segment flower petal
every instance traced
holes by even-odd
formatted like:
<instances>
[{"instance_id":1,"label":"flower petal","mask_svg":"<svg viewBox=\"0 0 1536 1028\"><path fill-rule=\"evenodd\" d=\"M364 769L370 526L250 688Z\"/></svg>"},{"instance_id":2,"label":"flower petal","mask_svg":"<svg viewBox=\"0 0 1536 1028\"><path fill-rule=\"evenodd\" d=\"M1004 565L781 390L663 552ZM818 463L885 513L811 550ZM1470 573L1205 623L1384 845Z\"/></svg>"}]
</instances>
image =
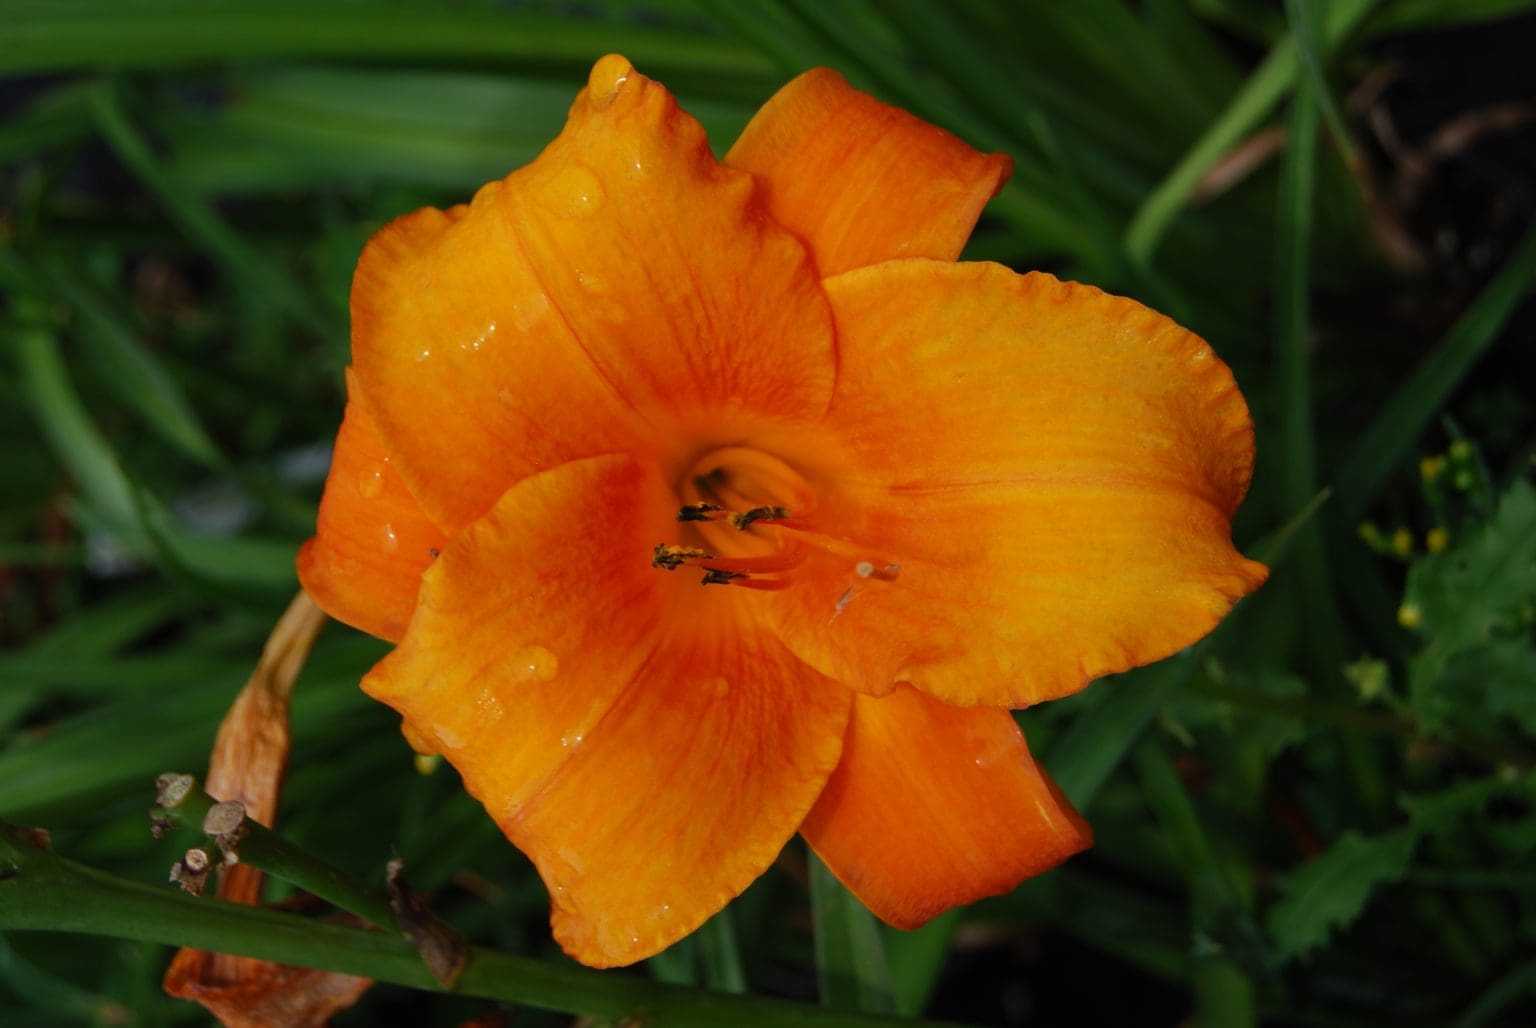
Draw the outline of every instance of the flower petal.
<instances>
[{"instance_id":1,"label":"flower petal","mask_svg":"<svg viewBox=\"0 0 1536 1028\"><path fill-rule=\"evenodd\" d=\"M620 56L599 60L562 133L534 163L481 190L468 207L422 211L387 226L363 251L352 293L354 361L379 427L407 482L436 523L451 534L480 516L519 478L570 459L621 451L659 460L679 474L701 449L740 433L745 422L760 426L814 419L826 409L836 368L829 311L804 244L769 218L750 175L721 166L710 154L703 130L662 87L638 74Z\"/></svg>"},{"instance_id":2,"label":"flower petal","mask_svg":"<svg viewBox=\"0 0 1536 1028\"><path fill-rule=\"evenodd\" d=\"M349 400L334 450L331 467L320 507L316 537L306 542L298 557L298 573L305 590L330 616L376 636L398 642L414 608L420 577L445 544L445 537L427 517L401 479L360 396L355 376L347 371Z\"/></svg>"},{"instance_id":3,"label":"flower petal","mask_svg":"<svg viewBox=\"0 0 1536 1028\"><path fill-rule=\"evenodd\" d=\"M809 843L843 884L880 918L899 928L914 928L949 908L1008 891L1024 879L1047 870L1092 844L1091 830L1031 758L1022 735L1009 712L995 709L953 707L903 685L886 697L857 696L842 759L801 830Z\"/></svg>"},{"instance_id":4,"label":"flower petal","mask_svg":"<svg viewBox=\"0 0 1536 1028\"><path fill-rule=\"evenodd\" d=\"M443 752L514 843L533 859L551 892L555 935L571 955L597 967L628 963L658 951L698 926L763 871L802 821L838 759L852 695L794 659L769 633L753 625L747 598L650 567L651 547L668 532L677 502L658 475L624 456L574 461L522 480L486 516L453 540L425 578L418 609L401 646L365 678L364 689L403 713L411 737Z\"/></svg>"},{"instance_id":5,"label":"flower petal","mask_svg":"<svg viewBox=\"0 0 1536 1028\"><path fill-rule=\"evenodd\" d=\"M986 202L996 194L1013 170L1006 155L980 153L946 131L850 87L838 73L822 67L803 74L786 85L759 110L725 158L726 164L752 172L763 182L772 216L808 240L823 276L894 258L923 256L952 261L959 255Z\"/></svg>"},{"instance_id":6,"label":"flower petal","mask_svg":"<svg viewBox=\"0 0 1536 1028\"><path fill-rule=\"evenodd\" d=\"M1201 339L1135 302L1039 274L1020 276L996 265L901 261L851 272L825 283L837 318L842 362L837 394L822 432L789 459L815 480L824 530L866 548L873 563L900 565L896 581L860 580L849 559L825 557L797 572L796 583L768 610L791 648L821 671L862 691L879 693L904 680L950 703L1017 707L1076 691L1093 678L1163 658L1207 634L1236 600L1263 582L1267 570L1232 549L1229 522L1248 486L1254 453L1250 416L1228 370Z\"/></svg>"}]
</instances>

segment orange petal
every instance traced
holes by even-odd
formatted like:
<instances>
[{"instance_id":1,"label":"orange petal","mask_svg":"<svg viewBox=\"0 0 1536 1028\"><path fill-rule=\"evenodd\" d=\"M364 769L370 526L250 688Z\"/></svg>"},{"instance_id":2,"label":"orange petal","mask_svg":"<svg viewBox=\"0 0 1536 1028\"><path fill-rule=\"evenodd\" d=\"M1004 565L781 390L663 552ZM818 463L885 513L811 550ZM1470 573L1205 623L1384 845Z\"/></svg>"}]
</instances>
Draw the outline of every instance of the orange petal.
<instances>
[{"instance_id":1,"label":"orange petal","mask_svg":"<svg viewBox=\"0 0 1536 1028\"><path fill-rule=\"evenodd\" d=\"M347 376L349 399L320 507L316 537L305 544L298 558L299 577L306 592L332 617L381 638L398 642L410 618L422 574L447 540L425 515L402 480L360 396L357 380L349 369Z\"/></svg>"},{"instance_id":2,"label":"orange petal","mask_svg":"<svg viewBox=\"0 0 1536 1028\"><path fill-rule=\"evenodd\" d=\"M1022 735L1008 711L948 706L904 685L885 697L856 697L842 759L801 831L839 880L879 917L898 928L915 928L946 909L1010 890L1022 880L1050 869L1091 844L1091 830L1031 758Z\"/></svg>"},{"instance_id":3,"label":"orange petal","mask_svg":"<svg viewBox=\"0 0 1536 1028\"><path fill-rule=\"evenodd\" d=\"M372 410L406 481L434 521L451 534L480 516L519 478L567 460L618 451L660 461L678 475L698 453L755 427L816 418L826 409L836 368L830 314L804 244L769 218L750 175L723 167L711 155L702 129L661 86L636 73L620 56L599 60L562 133L534 163L482 189L468 207L422 211L387 226L367 247L357 268L352 297L354 361Z\"/></svg>"},{"instance_id":4,"label":"orange petal","mask_svg":"<svg viewBox=\"0 0 1536 1028\"><path fill-rule=\"evenodd\" d=\"M765 869L805 816L838 759L851 694L803 665L749 618L751 596L650 568L651 547L675 531L677 500L654 472L623 456L571 462L520 481L486 516L453 540L424 580L420 604L402 645L365 678L364 689L403 713L412 737L444 754L514 843L533 859L550 890L555 936L574 957L596 966L623 964L648 956L696 928Z\"/></svg>"},{"instance_id":5,"label":"orange petal","mask_svg":"<svg viewBox=\"0 0 1536 1028\"><path fill-rule=\"evenodd\" d=\"M1140 304L1040 274L1021 276L995 265L902 261L850 272L826 282L837 320L842 359L838 390L821 436L790 459L815 480L824 530L861 546L875 565L898 564L896 581L860 580L850 559L825 557L797 572L795 587L766 609L793 650L823 672L863 691L878 693L900 680L959 705L1022 706L1075 691L1091 679L1166 657L1208 633L1236 600L1263 582L1267 570L1233 550L1229 520L1247 489L1253 461L1252 422L1230 373L1202 340Z\"/></svg>"},{"instance_id":6,"label":"orange petal","mask_svg":"<svg viewBox=\"0 0 1536 1028\"><path fill-rule=\"evenodd\" d=\"M772 216L808 241L822 274L828 275L898 257L929 257L951 261L959 255L986 202L997 193L1011 172L1012 160L1001 154L982 154L945 131L850 87L838 73L822 67L805 73L786 85L757 113L725 158L726 164L752 172L764 183Z\"/></svg>"}]
</instances>

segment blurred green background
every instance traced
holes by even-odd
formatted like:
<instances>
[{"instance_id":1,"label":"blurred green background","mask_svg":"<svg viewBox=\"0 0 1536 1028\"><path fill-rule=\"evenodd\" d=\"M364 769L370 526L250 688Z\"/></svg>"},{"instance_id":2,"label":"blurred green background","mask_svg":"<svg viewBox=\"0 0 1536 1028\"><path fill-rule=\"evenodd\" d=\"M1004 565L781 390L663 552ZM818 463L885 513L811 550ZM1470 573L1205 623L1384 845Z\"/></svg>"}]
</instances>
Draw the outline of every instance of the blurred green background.
<instances>
[{"instance_id":1,"label":"blurred green background","mask_svg":"<svg viewBox=\"0 0 1536 1028\"><path fill-rule=\"evenodd\" d=\"M827 884L798 843L723 918L636 971L643 978L986 1025L1519 1025L1536 1023L1536 493L1532 487L1536 240L1536 6L1531 0L602 0L423 3L0 0L0 817L50 829L57 852L120 877L157 884L187 841L151 839L144 816L158 771L203 769L215 728L295 585L291 557L309 532L341 406L349 275L361 245L385 220L424 204L447 205L530 159L553 137L595 57L618 50L673 89L723 152L758 104L795 73L816 64L1016 162L1014 181L988 210L967 256L1052 271L1142 299L1202 333L1234 368L1259 424L1259 470L1235 537L1275 569L1270 583L1199 647L1022 716L1034 749L1097 829L1095 849L1018 890L904 935L878 928ZM391 714L355 689L383 645L333 625L298 684L296 746L279 828L290 840L374 882L393 848L440 912L480 944L556 963L541 884L445 769L418 775ZM0 939L0 1021L7 1025L201 1023L207 1015L158 992L166 948L77 935L11 932ZM569 1024L570 1015L379 985L336 1023L450 1025L494 1014L510 1025ZM783 1023L743 1007L740 1023Z\"/></svg>"}]
</instances>

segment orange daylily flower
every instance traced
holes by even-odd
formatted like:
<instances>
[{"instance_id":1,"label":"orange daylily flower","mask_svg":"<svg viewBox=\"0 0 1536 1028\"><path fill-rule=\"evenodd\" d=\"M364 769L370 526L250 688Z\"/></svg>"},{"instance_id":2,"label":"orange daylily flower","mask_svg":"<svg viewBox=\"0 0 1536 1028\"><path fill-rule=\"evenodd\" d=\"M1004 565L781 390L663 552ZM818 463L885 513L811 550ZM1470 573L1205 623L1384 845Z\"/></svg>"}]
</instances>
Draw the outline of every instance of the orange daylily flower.
<instances>
[{"instance_id":1,"label":"orange daylily flower","mask_svg":"<svg viewBox=\"0 0 1536 1028\"><path fill-rule=\"evenodd\" d=\"M642 959L693 930L761 874L796 830L877 916L904 928L1050 868L1090 843L1089 830L1030 757L1009 709L1077 691L1090 679L1162 658L1202 637L1266 572L1231 547L1229 521L1248 487L1254 452L1249 414L1228 370L1200 339L1138 303L1049 277L954 260L1011 166L818 70L792 81L760 111L722 163L665 89L612 55L597 62L559 137L533 162L449 211L424 210L392 222L364 250L354 281L350 397L315 537L299 557L303 585L333 616L400 645L363 680L366 692L398 709L413 746L444 755L550 887L554 935L575 958L600 967Z\"/></svg>"}]
</instances>

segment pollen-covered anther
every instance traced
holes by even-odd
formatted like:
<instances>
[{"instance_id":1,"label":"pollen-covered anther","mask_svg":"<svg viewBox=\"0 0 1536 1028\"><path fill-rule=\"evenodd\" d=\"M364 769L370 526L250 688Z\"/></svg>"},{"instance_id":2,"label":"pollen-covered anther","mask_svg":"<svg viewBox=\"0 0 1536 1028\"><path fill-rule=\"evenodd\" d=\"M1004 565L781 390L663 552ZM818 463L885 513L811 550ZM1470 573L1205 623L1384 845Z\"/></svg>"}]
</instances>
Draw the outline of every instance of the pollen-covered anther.
<instances>
[{"instance_id":1,"label":"pollen-covered anther","mask_svg":"<svg viewBox=\"0 0 1536 1028\"><path fill-rule=\"evenodd\" d=\"M699 502L687 504L680 508L676 515L676 521L681 522L709 522L723 520L730 515L723 507L706 502Z\"/></svg>"},{"instance_id":2,"label":"pollen-covered anther","mask_svg":"<svg viewBox=\"0 0 1536 1028\"><path fill-rule=\"evenodd\" d=\"M685 563L691 563L712 557L707 551L693 547L679 545L657 544L653 550L652 567L671 571Z\"/></svg>"},{"instance_id":3,"label":"pollen-covered anther","mask_svg":"<svg viewBox=\"0 0 1536 1028\"><path fill-rule=\"evenodd\" d=\"M790 518L790 513L787 508L777 505L767 505L752 508L744 512L729 514L727 520L740 531L746 531L756 523L773 523Z\"/></svg>"}]
</instances>

